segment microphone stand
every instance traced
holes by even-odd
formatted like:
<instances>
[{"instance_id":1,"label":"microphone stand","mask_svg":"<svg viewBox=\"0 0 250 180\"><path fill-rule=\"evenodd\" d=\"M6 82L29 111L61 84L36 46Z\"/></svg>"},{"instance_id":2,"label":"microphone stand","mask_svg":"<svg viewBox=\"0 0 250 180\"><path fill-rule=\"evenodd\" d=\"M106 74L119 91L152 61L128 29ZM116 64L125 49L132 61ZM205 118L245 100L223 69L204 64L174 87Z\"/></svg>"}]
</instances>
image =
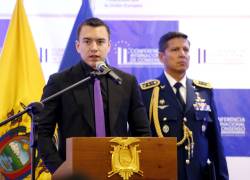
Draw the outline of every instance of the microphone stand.
<instances>
[{"instance_id":1,"label":"microphone stand","mask_svg":"<svg viewBox=\"0 0 250 180\"><path fill-rule=\"evenodd\" d=\"M28 105L24 110L20 112L15 115L11 116L5 120L1 121L0 123L0 127L17 118L22 116L23 114L28 113L31 118L31 124L30 141L31 161L31 179L34 180L35 180L35 168L36 170L35 158L37 146L38 133L37 132L39 121L39 117L35 115L42 111L44 107L44 103L45 103L54 98L80 85L81 84L86 82L100 75L104 75L106 73L94 72L94 71L90 73L90 75L83 79L75 83L44 99L40 102L34 102Z\"/></svg>"}]
</instances>

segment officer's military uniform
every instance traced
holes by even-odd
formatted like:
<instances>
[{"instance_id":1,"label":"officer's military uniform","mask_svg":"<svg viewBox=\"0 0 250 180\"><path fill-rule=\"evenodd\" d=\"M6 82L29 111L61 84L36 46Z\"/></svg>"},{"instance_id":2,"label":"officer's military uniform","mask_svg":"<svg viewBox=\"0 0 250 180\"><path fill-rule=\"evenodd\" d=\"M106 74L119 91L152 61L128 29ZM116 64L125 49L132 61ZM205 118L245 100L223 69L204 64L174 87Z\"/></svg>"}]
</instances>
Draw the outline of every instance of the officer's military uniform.
<instances>
[{"instance_id":1,"label":"officer's military uniform","mask_svg":"<svg viewBox=\"0 0 250 180\"><path fill-rule=\"evenodd\" d=\"M143 99L148 111L153 136L166 137L164 136L173 137L177 137L178 169L178 180L202 180L214 176L220 180L228 179L228 174L226 162L223 150L219 124L215 107L212 90L209 84L204 82L187 79L186 89L187 87L187 94L185 110L182 109L179 104L175 94L164 73L159 78L141 83L141 87ZM209 173L209 171L214 171L214 173Z\"/></svg>"}]
</instances>

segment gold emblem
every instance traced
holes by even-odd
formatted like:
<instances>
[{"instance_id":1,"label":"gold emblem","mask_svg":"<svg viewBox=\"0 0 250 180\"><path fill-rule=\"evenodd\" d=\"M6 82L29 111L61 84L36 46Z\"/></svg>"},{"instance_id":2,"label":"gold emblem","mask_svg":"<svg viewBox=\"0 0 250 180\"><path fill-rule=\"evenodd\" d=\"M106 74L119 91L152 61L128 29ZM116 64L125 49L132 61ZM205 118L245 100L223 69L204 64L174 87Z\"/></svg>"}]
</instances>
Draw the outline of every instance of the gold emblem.
<instances>
[{"instance_id":1,"label":"gold emblem","mask_svg":"<svg viewBox=\"0 0 250 180\"><path fill-rule=\"evenodd\" d=\"M108 177L110 177L117 173L124 179L122 180L127 180L135 173L139 174L139 175L143 176L143 171L140 170L139 155L140 151L142 150L137 150L138 145L140 144L134 144L139 142L140 140L136 138L131 137L129 138L125 138L117 137L115 138L110 140L111 143L115 143L118 145L112 145L110 146L114 148L114 150L109 152L112 154L112 158L111 162L112 166L112 171L108 172Z\"/></svg>"}]
</instances>

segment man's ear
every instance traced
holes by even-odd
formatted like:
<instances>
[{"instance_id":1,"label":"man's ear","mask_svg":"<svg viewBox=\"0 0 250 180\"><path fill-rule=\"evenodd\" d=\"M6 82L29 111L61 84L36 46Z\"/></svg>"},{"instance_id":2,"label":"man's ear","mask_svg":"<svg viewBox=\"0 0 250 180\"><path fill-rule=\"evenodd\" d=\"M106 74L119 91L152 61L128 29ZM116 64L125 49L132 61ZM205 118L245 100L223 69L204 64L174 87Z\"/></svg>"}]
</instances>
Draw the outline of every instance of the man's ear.
<instances>
[{"instance_id":1,"label":"man's ear","mask_svg":"<svg viewBox=\"0 0 250 180\"><path fill-rule=\"evenodd\" d=\"M158 55L158 57L161 63L163 63L163 61L165 54L163 52L159 52Z\"/></svg>"},{"instance_id":2,"label":"man's ear","mask_svg":"<svg viewBox=\"0 0 250 180\"><path fill-rule=\"evenodd\" d=\"M79 45L80 47L79 41L77 39L75 42L75 47L78 53L80 52Z\"/></svg>"}]
</instances>

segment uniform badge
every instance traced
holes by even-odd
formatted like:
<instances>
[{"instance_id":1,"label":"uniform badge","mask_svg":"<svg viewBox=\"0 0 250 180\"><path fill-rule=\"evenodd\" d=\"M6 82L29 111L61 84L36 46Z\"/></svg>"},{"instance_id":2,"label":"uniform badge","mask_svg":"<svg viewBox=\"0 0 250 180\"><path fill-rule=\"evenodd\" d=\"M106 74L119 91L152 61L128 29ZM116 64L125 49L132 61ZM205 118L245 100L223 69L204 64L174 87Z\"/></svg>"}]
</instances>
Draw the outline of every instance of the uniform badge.
<instances>
[{"instance_id":1,"label":"uniform badge","mask_svg":"<svg viewBox=\"0 0 250 180\"><path fill-rule=\"evenodd\" d=\"M165 105L165 100L164 99L160 99L159 101L159 105Z\"/></svg>"},{"instance_id":2,"label":"uniform badge","mask_svg":"<svg viewBox=\"0 0 250 180\"><path fill-rule=\"evenodd\" d=\"M147 90L153 88L157 86L159 86L160 82L159 80L155 79L150 79L152 80L148 80L142 83L140 83L140 88L143 90Z\"/></svg>"},{"instance_id":3,"label":"uniform badge","mask_svg":"<svg viewBox=\"0 0 250 180\"><path fill-rule=\"evenodd\" d=\"M168 105L161 105L163 106L158 106L158 108L162 110L168 107Z\"/></svg>"},{"instance_id":4,"label":"uniform badge","mask_svg":"<svg viewBox=\"0 0 250 180\"><path fill-rule=\"evenodd\" d=\"M160 88L163 89L165 88L165 85L161 85Z\"/></svg>"},{"instance_id":5,"label":"uniform badge","mask_svg":"<svg viewBox=\"0 0 250 180\"><path fill-rule=\"evenodd\" d=\"M199 102L200 103L205 102L205 99L201 98L199 92L195 92L196 96L195 102Z\"/></svg>"},{"instance_id":6,"label":"uniform badge","mask_svg":"<svg viewBox=\"0 0 250 180\"><path fill-rule=\"evenodd\" d=\"M118 138L111 139L110 141L111 143L115 143L118 145L111 145L111 147L115 148L111 152L112 156L111 161L112 167L112 171L108 172L108 177L110 177L117 173L124 179L122 180L127 180L135 173L139 174L139 175L143 176L143 171L140 170L139 158L139 154L142 150L137 150L138 145L140 144L134 144L139 142L140 140L136 138L130 137L131 138L126 138L116 137Z\"/></svg>"},{"instance_id":7,"label":"uniform badge","mask_svg":"<svg viewBox=\"0 0 250 180\"><path fill-rule=\"evenodd\" d=\"M165 124L162 128L162 130L164 133L168 133L169 131L169 126Z\"/></svg>"},{"instance_id":8,"label":"uniform badge","mask_svg":"<svg viewBox=\"0 0 250 180\"><path fill-rule=\"evenodd\" d=\"M210 105L206 103L206 99L202 98L199 93L199 92L194 93L196 94L195 103L194 102L193 106L196 111L211 111L211 109Z\"/></svg>"},{"instance_id":9,"label":"uniform badge","mask_svg":"<svg viewBox=\"0 0 250 180\"><path fill-rule=\"evenodd\" d=\"M204 88L211 89L212 87L210 83L205 82L197 80L193 80L193 84L196 86Z\"/></svg>"},{"instance_id":10,"label":"uniform badge","mask_svg":"<svg viewBox=\"0 0 250 180\"><path fill-rule=\"evenodd\" d=\"M204 124L203 123L201 128L203 133L206 131L206 125Z\"/></svg>"},{"instance_id":11,"label":"uniform badge","mask_svg":"<svg viewBox=\"0 0 250 180\"><path fill-rule=\"evenodd\" d=\"M167 105L165 100L164 99L160 99L159 102L158 108L162 110L169 106L170 105Z\"/></svg>"}]
</instances>

